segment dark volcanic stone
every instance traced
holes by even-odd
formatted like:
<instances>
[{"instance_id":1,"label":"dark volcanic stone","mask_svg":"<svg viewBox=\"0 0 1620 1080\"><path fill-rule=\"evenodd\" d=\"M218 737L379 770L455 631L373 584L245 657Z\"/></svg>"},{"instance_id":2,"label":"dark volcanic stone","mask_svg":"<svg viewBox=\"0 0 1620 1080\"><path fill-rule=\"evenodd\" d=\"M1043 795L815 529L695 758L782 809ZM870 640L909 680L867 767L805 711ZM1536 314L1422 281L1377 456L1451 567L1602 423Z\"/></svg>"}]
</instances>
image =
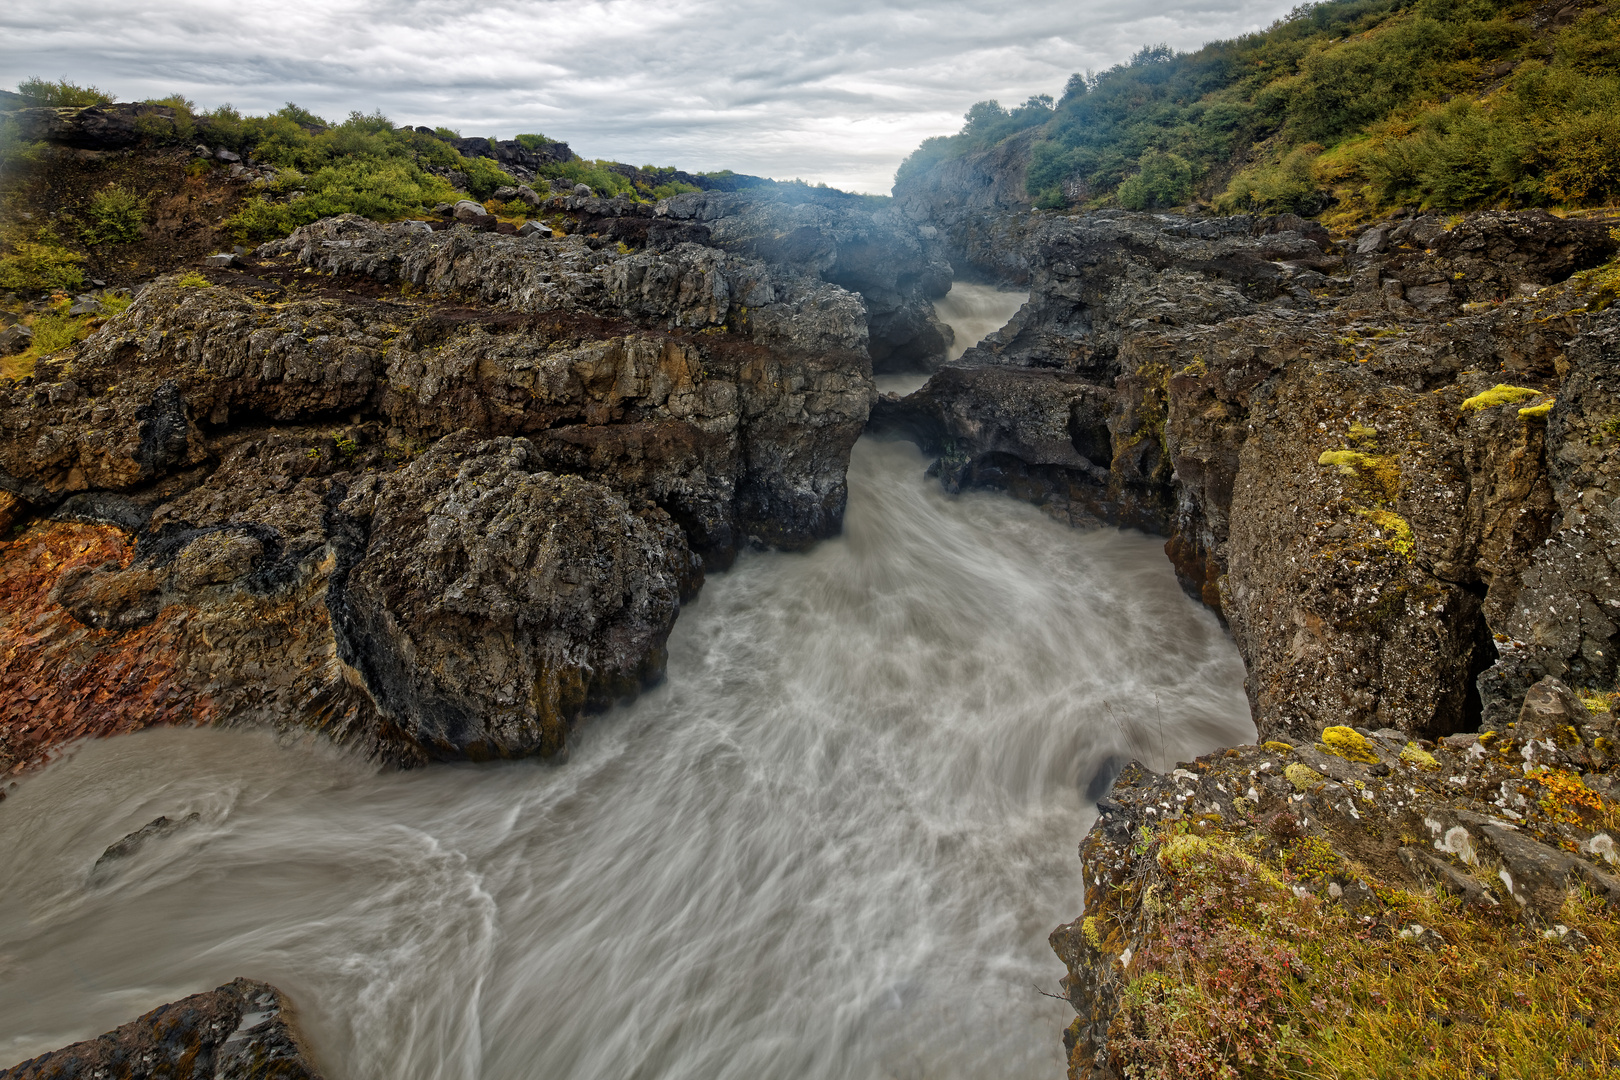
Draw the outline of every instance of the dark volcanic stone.
<instances>
[{"instance_id":1,"label":"dark volcanic stone","mask_svg":"<svg viewBox=\"0 0 1620 1080\"><path fill-rule=\"evenodd\" d=\"M284 995L268 984L240 978L221 987L158 1008L102 1036L47 1053L0 1072L0 1080L263 1080L320 1080L321 1075L304 1050Z\"/></svg>"}]
</instances>

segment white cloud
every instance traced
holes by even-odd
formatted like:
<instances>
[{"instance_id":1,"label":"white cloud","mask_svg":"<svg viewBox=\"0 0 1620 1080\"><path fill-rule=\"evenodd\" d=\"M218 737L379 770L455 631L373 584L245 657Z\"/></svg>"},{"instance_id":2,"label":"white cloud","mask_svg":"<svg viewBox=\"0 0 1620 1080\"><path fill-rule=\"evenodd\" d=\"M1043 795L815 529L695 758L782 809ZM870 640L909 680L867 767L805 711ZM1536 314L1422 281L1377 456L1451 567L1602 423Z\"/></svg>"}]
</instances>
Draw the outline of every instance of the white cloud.
<instances>
[{"instance_id":1,"label":"white cloud","mask_svg":"<svg viewBox=\"0 0 1620 1080\"><path fill-rule=\"evenodd\" d=\"M127 100L181 92L205 107L227 102L260 113L291 100L327 117L380 109L397 122L450 126L472 136L537 131L566 140L583 156L803 178L861 191L886 192L898 163L923 137L955 131L967 106L986 97L1014 105L1033 93L1059 93L1070 72L1116 64L1147 42L1183 48L1261 28L1292 6L1279 0L1038 0L1014 5L975 0L920 2L677 0L444 0L300 0L278 4L153 0L134 8L93 0L55 0L49 5L18 5L0 13L0 82L10 86L29 74L94 84Z\"/></svg>"}]
</instances>

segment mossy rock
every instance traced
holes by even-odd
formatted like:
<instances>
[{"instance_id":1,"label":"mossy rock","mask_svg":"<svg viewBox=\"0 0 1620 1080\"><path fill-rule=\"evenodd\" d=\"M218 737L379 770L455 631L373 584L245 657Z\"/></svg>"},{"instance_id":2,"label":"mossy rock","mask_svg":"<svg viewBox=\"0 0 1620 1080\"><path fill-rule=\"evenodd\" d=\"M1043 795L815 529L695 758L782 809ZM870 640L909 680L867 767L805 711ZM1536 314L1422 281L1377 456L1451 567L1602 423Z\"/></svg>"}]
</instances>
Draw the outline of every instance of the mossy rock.
<instances>
[{"instance_id":1,"label":"mossy rock","mask_svg":"<svg viewBox=\"0 0 1620 1080\"><path fill-rule=\"evenodd\" d=\"M1369 740L1348 726L1332 726L1323 731L1322 740L1327 751L1350 761L1368 764L1376 764L1379 760Z\"/></svg>"}]
</instances>

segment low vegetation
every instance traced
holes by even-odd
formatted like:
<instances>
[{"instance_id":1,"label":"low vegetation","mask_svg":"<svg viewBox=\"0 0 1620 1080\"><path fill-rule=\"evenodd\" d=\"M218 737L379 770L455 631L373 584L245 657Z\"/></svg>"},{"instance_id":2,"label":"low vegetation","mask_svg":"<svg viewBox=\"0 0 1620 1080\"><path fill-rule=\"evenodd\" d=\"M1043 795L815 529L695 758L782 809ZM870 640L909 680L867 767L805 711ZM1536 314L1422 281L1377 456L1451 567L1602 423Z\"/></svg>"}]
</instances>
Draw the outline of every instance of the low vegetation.
<instances>
[{"instance_id":1,"label":"low vegetation","mask_svg":"<svg viewBox=\"0 0 1620 1080\"><path fill-rule=\"evenodd\" d=\"M896 183L936 163L1017 137L1027 142L1027 190L1039 207L1112 203L1136 209L1178 206L1201 196L1219 209L1333 213L1354 220L1400 204L1432 209L1604 205L1620 198L1620 127L1620 14L1611 6L1572 6L1557 14L1531 0L1328 0L1302 5L1266 31L1179 54L1163 46L1145 47L1125 64L1073 76L1059 99L1039 95L1010 110L991 100L974 105L957 135L928 139L902 166Z\"/></svg>"},{"instance_id":2,"label":"low vegetation","mask_svg":"<svg viewBox=\"0 0 1620 1080\"><path fill-rule=\"evenodd\" d=\"M24 377L32 373L38 359L83 340L103 322L125 310L133 300L128 293L108 292L95 297L101 310L77 315L72 314L73 299L60 295L42 311L21 310L19 321L33 332L28 348L18 353L0 358L0 379Z\"/></svg>"},{"instance_id":3,"label":"low vegetation","mask_svg":"<svg viewBox=\"0 0 1620 1080\"><path fill-rule=\"evenodd\" d=\"M245 115L228 104L206 110L178 93L144 103L153 107L136 118L136 126L150 147L225 149L252 163L258 173L246 198L227 217L220 229L237 242L252 243L283 235L299 226L332 214L355 213L382 221L426 216L435 205L467 196L481 202L518 181L491 158L463 154L454 144L461 134L445 127L429 131L397 126L383 114L354 112L335 124L291 102L268 116ZM50 237L15 231L3 241L7 288L34 291L75 287L73 245L129 244L140 237L149 215L152 193L112 183L70 214L72 235ZM537 182L557 180L589 186L595 194L653 200L699 188L676 180L674 168L647 166L635 169L610 161L571 158L538 167ZM19 84L18 93L28 105L69 107L108 103L112 96L97 88L31 78ZM16 119L0 113L0 161L14 177L42 162L43 145L24 142ZM543 135L524 132L515 140L534 152L554 142ZM193 161L193 176L225 167L210 155ZM263 166L273 166L273 177L263 177Z\"/></svg>"},{"instance_id":4,"label":"low vegetation","mask_svg":"<svg viewBox=\"0 0 1620 1080\"><path fill-rule=\"evenodd\" d=\"M1410 892L1384 883L1362 866L1346 867L1332 848L1311 836L1284 840L1230 829L1198 836L1189 823L1161 827L1147 842L1149 880L1139 884L1162 928L1133 965L1111 1050L1125 1075L1136 1080L1259 1077L1335 1078L1609 1075L1620 1066L1620 929L1598 898L1579 892L1570 895L1556 927L1539 927L1509 914L1466 907L1443 892ZM1310 890L1348 871L1370 883L1381 902L1378 916L1361 915Z\"/></svg>"}]
</instances>

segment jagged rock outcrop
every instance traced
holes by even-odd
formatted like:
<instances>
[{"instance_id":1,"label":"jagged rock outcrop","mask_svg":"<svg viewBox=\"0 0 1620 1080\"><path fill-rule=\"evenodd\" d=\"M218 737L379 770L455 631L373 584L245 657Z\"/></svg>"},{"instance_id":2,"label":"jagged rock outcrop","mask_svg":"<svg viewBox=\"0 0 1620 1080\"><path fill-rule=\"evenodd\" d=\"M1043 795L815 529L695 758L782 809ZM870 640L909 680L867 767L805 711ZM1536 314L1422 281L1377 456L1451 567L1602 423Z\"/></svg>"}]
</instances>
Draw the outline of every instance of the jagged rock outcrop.
<instances>
[{"instance_id":1,"label":"jagged rock outcrop","mask_svg":"<svg viewBox=\"0 0 1620 1080\"><path fill-rule=\"evenodd\" d=\"M948 292L953 273L932 226L916 226L888 201L827 190L782 187L735 193L706 192L682 194L658 204L656 217L699 231L705 244L760 260L786 272L821 279L860 294L866 302L872 359L875 371L931 369L941 361L951 333L936 317L931 300Z\"/></svg>"},{"instance_id":2,"label":"jagged rock outcrop","mask_svg":"<svg viewBox=\"0 0 1620 1080\"><path fill-rule=\"evenodd\" d=\"M30 141L41 141L81 150L102 151L122 150L134 146L142 137L141 122L156 123L171 129L175 118L173 110L165 106L143 103L110 103L85 107L53 107L19 108L8 113L8 119L17 126L19 139Z\"/></svg>"},{"instance_id":3,"label":"jagged rock outcrop","mask_svg":"<svg viewBox=\"0 0 1620 1080\"><path fill-rule=\"evenodd\" d=\"M936 455L945 484L1004 486L1072 521L1110 521L1163 530L1183 582L1228 620L1249 668L1249 692L1261 733L1281 736L1358 723L1432 737L1506 722L1531 682L1547 674L1607 686L1616 672L1608 504L1616 499L1611 366L1617 362L1614 311L1588 311L1584 284L1550 285L1615 253L1608 226L1532 213L1471 215L1452 226L1429 217L1371 230L1353 245L1336 245L1317 225L1295 218L1195 220L1114 213L1046 218L1034 235L1032 300L1007 326L904 402L880 401L872 423L911 434Z\"/></svg>"},{"instance_id":4,"label":"jagged rock outcrop","mask_svg":"<svg viewBox=\"0 0 1620 1080\"><path fill-rule=\"evenodd\" d=\"M1099 818L1079 848L1086 882L1085 916L1055 929L1050 942L1068 970L1062 985L1078 1016L1064 1036L1071 1078L1117 1077L1154 1050L1152 1023L1128 994L1178 957L1173 982L1214 1012L1244 1000L1256 1046L1267 1045L1263 1030L1288 1020L1290 994L1264 978L1267 963L1288 971L1326 1025L1338 1024L1341 1000L1368 1010L1401 1007L1372 992L1369 973L1320 961L1307 967L1296 953L1324 929L1389 952L1396 961L1425 965L1436 948L1457 949L1475 919L1493 940L1507 934L1562 951L1574 964L1591 943L1568 924L1570 899L1609 920L1620 907L1620 869L1612 825L1620 791L1620 748L1613 713L1589 710L1562 682L1548 678L1533 686L1515 723L1503 731L1418 742L1393 729L1327 728L1317 740L1220 749L1161 776L1131 763L1099 806ZM1414 901L1447 922L1443 930L1410 921ZM1207 965L1221 966L1244 985L1209 979ZM1236 1059L1244 1048L1228 1044L1215 1052ZM1313 1035L1295 1026L1296 1041Z\"/></svg>"},{"instance_id":5,"label":"jagged rock outcrop","mask_svg":"<svg viewBox=\"0 0 1620 1080\"><path fill-rule=\"evenodd\" d=\"M75 349L40 361L33 377L0 386L0 486L49 518L7 543L0 571L5 768L61 738L158 722L223 721L316 726L397 760L557 752L570 722L656 678L679 599L747 542L799 548L840 529L849 450L865 422L872 391L861 300L836 286L781 274L754 260L685 243L666 251L594 249L581 238L522 238L339 218L315 223L236 268L150 284L127 311Z\"/></svg>"},{"instance_id":6,"label":"jagged rock outcrop","mask_svg":"<svg viewBox=\"0 0 1620 1080\"><path fill-rule=\"evenodd\" d=\"M1013 136L985 150L974 151L917 169L902 168L893 189L894 201L908 217L941 230L947 254L962 276L982 276L997 283L1024 284L1030 280L1027 234L1043 217L1033 212L1025 186L1030 144L1036 133L1032 130Z\"/></svg>"},{"instance_id":7,"label":"jagged rock outcrop","mask_svg":"<svg viewBox=\"0 0 1620 1080\"><path fill-rule=\"evenodd\" d=\"M0 1071L3 1080L65 1080L76 1077L94 1077L109 1080L143 1080L150 1077L183 1077L199 1080L318 1080L322 1075L308 1057L285 995L269 984L240 978L223 986L160 1007L104 1035L42 1055Z\"/></svg>"},{"instance_id":8,"label":"jagged rock outcrop","mask_svg":"<svg viewBox=\"0 0 1620 1080\"><path fill-rule=\"evenodd\" d=\"M723 251L766 265L774 274L827 282L859 295L865 303L869 352L876 371L932 370L942 361L952 333L938 318L931 301L948 292L953 274L933 227L916 224L898 212L890 201L831 190L774 184L745 190L686 193L651 205L622 196L559 195L550 199L543 208L561 219L594 250L617 245L673 254L687 244Z\"/></svg>"}]
</instances>

